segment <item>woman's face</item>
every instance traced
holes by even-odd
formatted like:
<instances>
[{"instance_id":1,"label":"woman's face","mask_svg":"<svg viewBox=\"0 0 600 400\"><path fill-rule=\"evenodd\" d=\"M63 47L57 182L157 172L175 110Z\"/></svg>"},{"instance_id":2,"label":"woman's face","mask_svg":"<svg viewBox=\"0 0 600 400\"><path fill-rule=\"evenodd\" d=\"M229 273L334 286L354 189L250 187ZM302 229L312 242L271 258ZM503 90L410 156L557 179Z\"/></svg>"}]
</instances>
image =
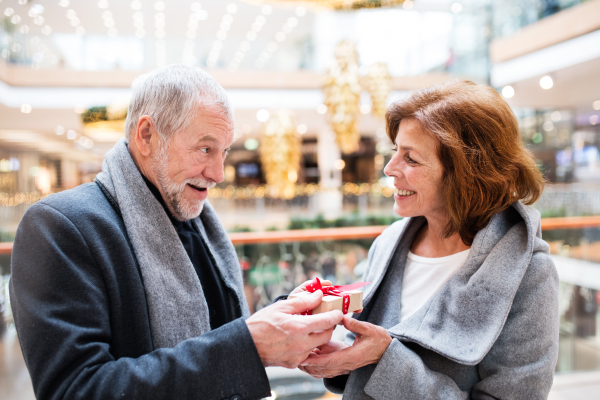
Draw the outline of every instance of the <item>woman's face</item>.
<instances>
[{"instance_id":1,"label":"woman's face","mask_svg":"<svg viewBox=\"0 0 600 400\"><path fill-rule=\"evenodd\" d=\"M401 121L394 146L395 153L383 172L388 176L394 178L395 194L394 193L395 202L394 211L400 216L405 217L424 216L429 220L430 218L445 219L447 214L444 202L442 189L443 167L438 157L438 140L432 135L423 130L420 123L414 119L405 119Z\"/></svg>"}]
</instances>

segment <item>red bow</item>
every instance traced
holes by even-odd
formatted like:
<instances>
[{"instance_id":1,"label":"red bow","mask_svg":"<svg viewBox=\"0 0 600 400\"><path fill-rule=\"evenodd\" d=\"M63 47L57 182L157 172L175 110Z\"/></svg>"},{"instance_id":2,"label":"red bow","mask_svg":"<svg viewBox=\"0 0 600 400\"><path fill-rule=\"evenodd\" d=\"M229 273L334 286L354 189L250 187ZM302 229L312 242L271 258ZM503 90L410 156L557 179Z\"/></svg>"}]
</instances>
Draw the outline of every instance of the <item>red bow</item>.
<instances>
[{"instance_id":1,"label":"red bow","mask_svg":"<svg viewBox=\"0 0 600 400\"><path fill-rule=\"evenodd\" d=\"M318 277L316 277L313 281L304 288L311 293L321 290L323 292L323 296L330 295L332 296L343 297L343 313L347 315L350 302L350 296L342 292L358 289L372 282L358 282L353 284L338 286L327 286L323 287ZM308 310L304 312L303 311L302 315L311 315L313 310Z\"/></svg>"}]
</instances>

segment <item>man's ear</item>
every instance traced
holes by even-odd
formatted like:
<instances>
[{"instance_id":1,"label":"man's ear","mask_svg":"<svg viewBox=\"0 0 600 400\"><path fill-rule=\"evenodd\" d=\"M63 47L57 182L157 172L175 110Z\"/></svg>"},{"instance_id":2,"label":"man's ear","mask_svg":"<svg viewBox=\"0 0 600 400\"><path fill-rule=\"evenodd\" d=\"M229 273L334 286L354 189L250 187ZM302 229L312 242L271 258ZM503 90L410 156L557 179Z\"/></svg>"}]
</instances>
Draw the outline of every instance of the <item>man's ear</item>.
<instances>
[{"instance_id":1,"label":"man's ear","mask_svg":"<svg viewBox=\"0 0 600 400\"><path fill-rule=\"evenodd\" d=\"M134 137L135 144L139 151L143 156L147 157L151 155L153 151L152 142L157 139L152 137L158 134L154 128L154 126L151 117L146 115L140 117L136 129Z\"/></svg>"}]
</instances>

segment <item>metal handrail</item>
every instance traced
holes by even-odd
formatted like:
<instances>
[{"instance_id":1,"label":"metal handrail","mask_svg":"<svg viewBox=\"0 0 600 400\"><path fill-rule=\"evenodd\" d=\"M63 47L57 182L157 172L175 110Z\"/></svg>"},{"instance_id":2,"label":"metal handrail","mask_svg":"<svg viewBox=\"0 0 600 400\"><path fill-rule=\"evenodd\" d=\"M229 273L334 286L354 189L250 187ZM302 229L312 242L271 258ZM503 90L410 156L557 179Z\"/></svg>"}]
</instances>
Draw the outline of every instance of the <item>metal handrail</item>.
<instances>
[{"instance_id":1,"label":"metal handrail","mask_svg":"<svg viewBox=\"0 0 600 400\"><path fill-rule=\"evenodd\" d=\"M380 235L387 226L365 226L361 227L352 227L309 229L290 230L282 231L254 232L242 232L230 233L229 236L234 245L249 244L287 243L313 241L330 241L364 239L373 239ZM541 226L543 231L563 229L576 229L600 227L600 216L588 216L584 217L575 217L545 218L541 219ZM12 253L13 243L8 242L4 243L0 243L0 255L9 255Z\"/></svg>"}]
</instances>

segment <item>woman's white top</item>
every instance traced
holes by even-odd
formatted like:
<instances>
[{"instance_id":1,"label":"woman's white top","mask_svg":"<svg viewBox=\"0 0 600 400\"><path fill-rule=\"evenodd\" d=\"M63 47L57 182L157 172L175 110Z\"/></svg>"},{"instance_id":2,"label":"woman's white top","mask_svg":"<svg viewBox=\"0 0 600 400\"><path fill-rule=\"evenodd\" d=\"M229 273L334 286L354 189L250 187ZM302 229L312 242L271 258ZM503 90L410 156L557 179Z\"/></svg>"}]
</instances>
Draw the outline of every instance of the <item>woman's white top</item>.
<instances>
[{"instance_id":1,"label":"woman's white top","mask_svg":"<svg viewBox=\"0 0 600 400\"><path fill-rule=\"evenodd\" d=\"M409 317L422 307L456 272L463 266L469 254L470 249L448 256L436 258L431 258L419 256L409 251L407 258L404 274L402 290L401 306L401 322Z\"/></svg>"}]
</instances>

